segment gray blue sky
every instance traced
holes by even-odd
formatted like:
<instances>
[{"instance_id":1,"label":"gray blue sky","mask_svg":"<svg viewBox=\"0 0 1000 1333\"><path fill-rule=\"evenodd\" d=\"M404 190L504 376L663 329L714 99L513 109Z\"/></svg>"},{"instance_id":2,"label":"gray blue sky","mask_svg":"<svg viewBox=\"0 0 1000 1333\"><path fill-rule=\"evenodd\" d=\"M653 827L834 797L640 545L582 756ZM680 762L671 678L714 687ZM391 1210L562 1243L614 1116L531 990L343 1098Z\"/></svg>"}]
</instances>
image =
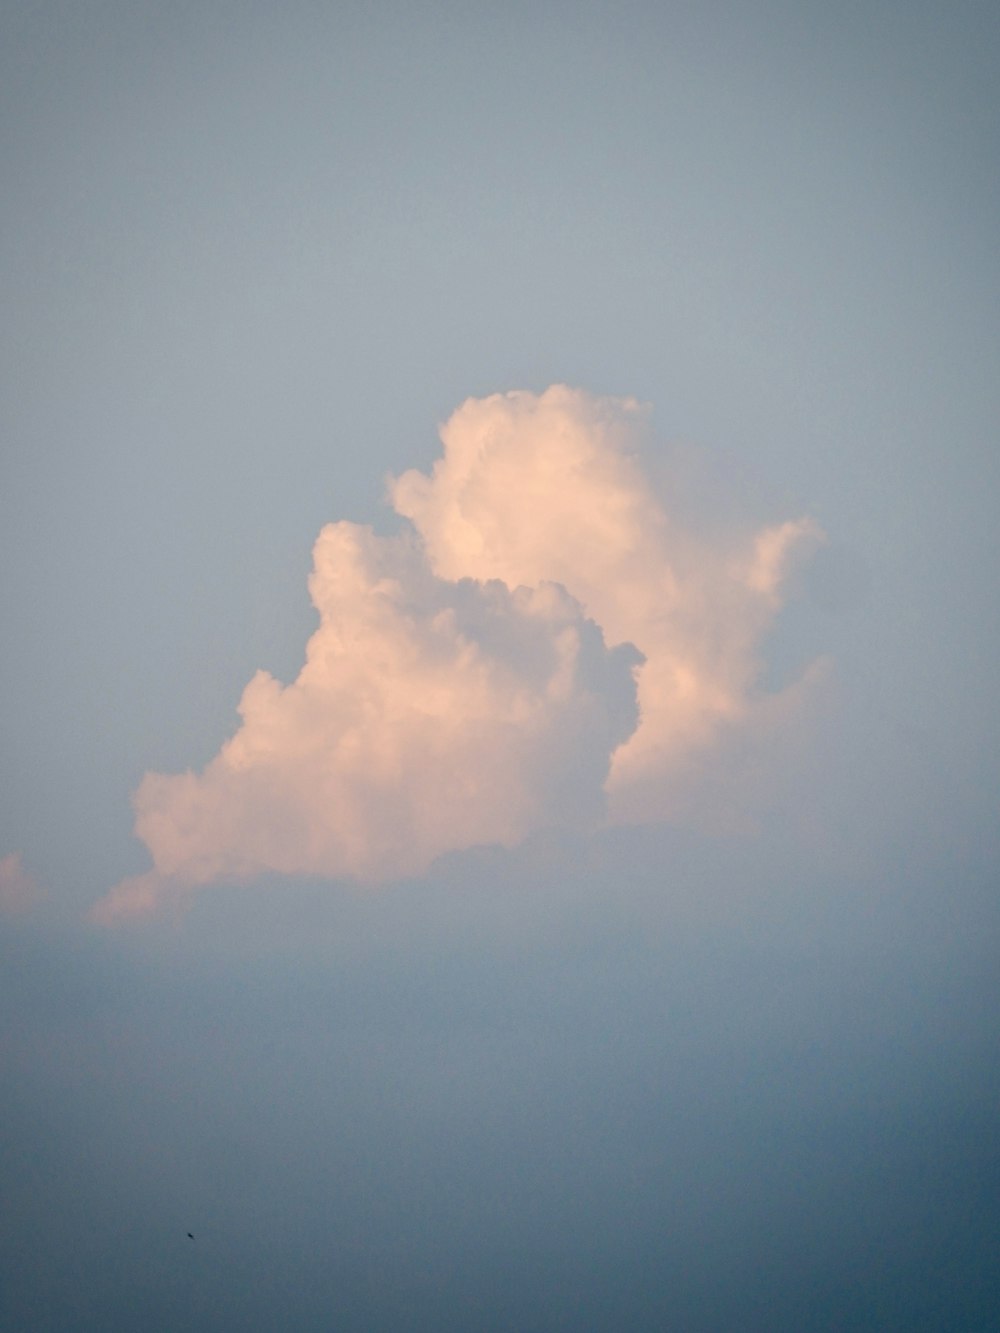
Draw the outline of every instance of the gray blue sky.
<instances>
[{"instance_id":1,"label":"gray blue sky","mask_svg":"<svg viewBox=\"0 0 1000 1333\"><path fill-rule=\"evenodd\" d=\"M0 875L4 1124L0 1312L13 1328L985 1329L997 1323L1000 1162L997 1128L998 637L997 500L1000 18L986 3L437 5L6 3L0 18L0 679ZM241 725L235 708L258 670L291 688L242 731L248 779L197 779ZM318 618L306 586L321 530L331 562L317 600L341 637L312 684L299 677ZM115 886L145 876L158 912L102 925L87 915ZM812 525L769 584L758 538L804 518ZM357 764L326 758L367 706ZM391 578L392 615L374 630L368 617ZM135 836L133 795L160 829ZM493 463L461 472L487 435ZM337 581L360 550L356 584Z\"/></svg>"}]
</instances>

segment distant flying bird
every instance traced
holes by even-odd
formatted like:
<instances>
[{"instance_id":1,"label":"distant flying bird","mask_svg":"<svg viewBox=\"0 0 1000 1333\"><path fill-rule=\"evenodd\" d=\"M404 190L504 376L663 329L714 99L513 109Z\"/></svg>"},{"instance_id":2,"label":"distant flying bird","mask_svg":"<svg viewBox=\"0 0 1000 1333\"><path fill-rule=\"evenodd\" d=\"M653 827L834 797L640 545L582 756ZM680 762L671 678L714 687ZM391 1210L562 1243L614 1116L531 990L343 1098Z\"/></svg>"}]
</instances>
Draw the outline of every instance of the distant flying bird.
<instances>
[{"instance_id":1,"label":"distant flying bird","mask_svg":"<svg viewBox=\"0 0 1000 1333\"><path fill-rule=\"evenodd\" d=\"M193 1240L194 1238L193 1234L189 1232L187 1234L188 1238Z\"/></svg>"}]
</instances>

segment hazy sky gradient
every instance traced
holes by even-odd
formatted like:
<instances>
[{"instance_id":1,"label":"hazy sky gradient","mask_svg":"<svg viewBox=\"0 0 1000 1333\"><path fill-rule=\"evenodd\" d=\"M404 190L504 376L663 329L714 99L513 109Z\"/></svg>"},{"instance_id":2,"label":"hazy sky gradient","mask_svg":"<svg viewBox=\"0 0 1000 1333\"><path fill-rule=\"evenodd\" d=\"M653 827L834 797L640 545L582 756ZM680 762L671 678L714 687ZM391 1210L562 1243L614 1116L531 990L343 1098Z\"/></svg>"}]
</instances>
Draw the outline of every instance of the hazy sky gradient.
<instances>
[{"instance_id":1,"label":"hazy sky gradient","mask_svg":"<svg viewBox=\"0 0 1000 1333\"><path fill-rule=\"evenodd\" d=\"M12 3L0 16L0 569L0 944L3 954L2 1320L19 1327L448 1329L987 1328L997 1323L1000 1168L997 1133L998 652L1000 15L987 3L455 5ZM115 883L149 869L130 801L146 772L201 771L238 727L236 704L256 670L293 682L317 619L306 592L313 545L324 525L348 519L390 539L405 526L387 501L390 477L433 468L441 426L466 399L554 385L651 404L641 466L707 543L809 515L827 536L760 645L763 689L784 690L817 658L832 662L826 686L782 749L735 735L690 780L702 805L721 799L719 753L742 778L725 789L748 818L723 836L706 820L557 834L538 826L521 847L465 849L379 891L277 879L205 892L187 916L106 932L85 915Z\"/></svg>"}]
</instances>

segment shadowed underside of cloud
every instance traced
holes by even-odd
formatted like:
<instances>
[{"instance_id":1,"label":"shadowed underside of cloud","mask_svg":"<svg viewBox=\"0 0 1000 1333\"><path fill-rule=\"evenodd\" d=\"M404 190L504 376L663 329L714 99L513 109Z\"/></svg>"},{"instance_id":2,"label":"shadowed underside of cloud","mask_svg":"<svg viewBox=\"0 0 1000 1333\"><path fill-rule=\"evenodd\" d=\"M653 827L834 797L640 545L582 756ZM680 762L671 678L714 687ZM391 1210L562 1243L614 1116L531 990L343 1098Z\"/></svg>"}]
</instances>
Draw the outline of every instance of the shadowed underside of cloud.
<instances>
[{"instance_id":1,"label":"shadowed underside of cloud","mask_svg":"<svg viewBox=\"0 0 1000 1333\"><path fill-rule=\"evenodd\" d=\"M822 535L808 518L709 541L688 530L642 474L637 450L646 416L637 403L555 386L540 395L519 391L464 403L441 430L444 453L430 476L410 471L390 484L391 503L413 527L391 539L349 522L330 523L316 541L310 591L320 619L297 680L285 687L264 671L253 676L240 703L241 726L201 774L147 774L135 795L136 832L152 853L153 870L122 882L94 909L99 921L136 914L211 882L248 880L263 871L380 880L421 872L441 853L484 843L515 844L534 828L676 818L689 813L692 778L721 735L757 736L782 727L802 702L803 682L778 695L761 692L759 646L781 606L788 571Z\"/></svg>"}]
</instances>

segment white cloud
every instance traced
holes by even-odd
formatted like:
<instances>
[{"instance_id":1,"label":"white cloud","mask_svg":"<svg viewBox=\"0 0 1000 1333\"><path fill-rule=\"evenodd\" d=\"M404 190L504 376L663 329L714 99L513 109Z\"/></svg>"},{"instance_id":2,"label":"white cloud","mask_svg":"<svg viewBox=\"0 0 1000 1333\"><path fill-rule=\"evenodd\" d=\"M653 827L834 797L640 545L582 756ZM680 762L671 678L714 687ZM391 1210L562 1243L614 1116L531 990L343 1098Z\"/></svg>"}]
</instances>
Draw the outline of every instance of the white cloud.
<instances>
[{"instance_id":1,"label":"white cloud","mask_svg":"<svg viewBox=\"0 0 1000 1333\"><path fill-rule=\"evenodd\" d=\"M391 539L345 521L329 524L316 541L310 591L320 617L299 678L287 687L260 671L243 692L240 727L202 774L147 774L135 795L136 831L152 853L153 871L120 884L95 910L101 920L140 911L214 881L248 879L262 872L383 879L420 872L444 851L492 842L512 845L533 829L553 824L677 817L689 808L692 776L721 734L755 735L781 715L781 699L759 691L759 643L782 603L785 579L798 554L821 536L809 519L713 540L699 539L645 479L638 454L646 413L635 403L556 386L540 395L518 392L465 402L441 430L444 454L429 476L409 471L389 486L393 505L414 527Z\"/></svg>"}]
</instances>

